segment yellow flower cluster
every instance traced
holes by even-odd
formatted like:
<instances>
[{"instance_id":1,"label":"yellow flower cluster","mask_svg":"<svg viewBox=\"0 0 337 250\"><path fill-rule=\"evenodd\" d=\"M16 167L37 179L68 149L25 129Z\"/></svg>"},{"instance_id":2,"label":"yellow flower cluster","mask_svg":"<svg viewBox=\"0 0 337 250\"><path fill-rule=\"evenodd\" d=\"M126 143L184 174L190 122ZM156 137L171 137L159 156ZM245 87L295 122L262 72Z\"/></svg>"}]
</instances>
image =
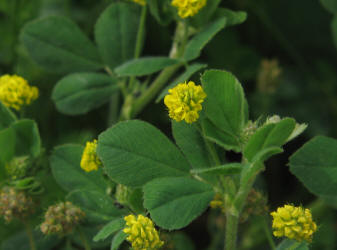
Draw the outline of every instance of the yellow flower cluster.
<instances>
[{"instance_id":1,"label":"yellow flower cluster","mask_svg":"<svg viewBox=\"0 0 337 250\"><path fill-rule=\"evenodd\" d=\"M143 6L146 4L146 0L131 0L134 2Z\"/></svg>"},{"instance_id":2,"label":"yellow flower cluster","mask_svg":"<svg viewBox=\"0 0 337 250\"><path fill-rule=\"evenodd\" d=\"M98 157L96 153L97 145L97 140L93 140L91 143L90 141L86 143L86 146L83 152L80 164L81 168L87 172L90 172L94 170L98 170L98 169L101 164L101 162Z\"/></svg>"},{"instance_id":3,"label":"yellow flower cluster","mask_svg":"<svg viewBox=\"0 0 337 250\"><path fill-rule=\"evenodd\" d=\"M165 105L169 108L169 116L173 119L179 122L184 120L188 123L195 122L199 117L198 112L202 110L202 106L201 104L204 100L206 98L206 94L203 90L201 86L196 86L194 82L190 81L186 83L187 82L178 84L177 86L168 90L169 94L165 96L164 101Z\"/></svg>"},{"instance_id":4,"label":"yellow flower cluster","mask_svg":"<svg viewBox=\"0 0 337 250\"><path fill-rule=\"evenodd\" d=\"M304 209L301 207L295 207L291 205L286 205L283 207L279 207L276 211L271 213L273 218L273 222L272 226L274 231L273 233L275 237L280 237L284 236L299 241L307 240L305 241L311 242L313 233L317 230L317 226L315 222L313 222L311 213L309 209Z\"/></svg>"},{"instance_id":5,"label":"yellow flower cluster","mask_svg":"<svg viewBox=\"0 0 337 250\"><path fill-rule=\"evenodd\" d=\"M182 18L187 18L196 15L199 11L201 9L206 5L207 1L208 0L172 0L172 6L176 7L178 10L178 15Z\"/></svg>"},{"instance_id":6,"label":"yellow flower cluster","mask_svg":"<svg viewBox=\"0 0 337 250\"><path fill-rule=\"evenodd\" d=\"M135 216L131 214L123 218L126 222L126 226L123 231L128 235L127 239L132 245L132 249L137 250L151 250L158 249L163 246L164 242L160 240L159 235L157 231L154 226L153 222L148 218L141 215Z\"/></svg>"},{"instance_id":7,"label":"yellow flower cluster","mask_svg":"<svg viewBox=\"0 0 337 250\"><path fill-rule=\"evenodd\" d=\"M19 76L15 75L4 75L0 77L0 101L8 107L13 108L17 110L20 110L22 106L29 105L33 101L38 98L39 92L36 87L31 87L25 79Z\"/></svg>"}]
</instances>

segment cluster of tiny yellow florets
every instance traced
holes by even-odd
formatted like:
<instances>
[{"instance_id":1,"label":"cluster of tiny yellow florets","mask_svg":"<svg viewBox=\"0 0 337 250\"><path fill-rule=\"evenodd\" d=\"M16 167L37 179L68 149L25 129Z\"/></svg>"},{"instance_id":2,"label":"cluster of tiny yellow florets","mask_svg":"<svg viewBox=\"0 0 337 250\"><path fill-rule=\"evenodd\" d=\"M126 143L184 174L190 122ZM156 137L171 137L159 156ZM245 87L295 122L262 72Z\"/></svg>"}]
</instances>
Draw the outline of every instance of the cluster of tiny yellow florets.
<instances>
[{"instance_id":1,"label":"cluster of tiny yellow florets","mask_svg":"<svg viewBox=\"0 0 337 250\"><path fill-rule=\"evenodd\" d=\"M196 121L199 117L199 113L197 113L203 109L201 104L204 100L206 98L206 94L203 90L201 86L196 86L194 82L190 81L187 83L180 83L175 87L169 90L169 94L165 96L164 101L165 105L169 108L169 116L173 119L179 122L184 120L188 123L192 123Z\"/></svg>"},{"instance_id":2,"label":"cluster of tiny yellow florets","mask_svg":"<svg viewBox=\"0 0 337 250\"><path fill-rule=\"evenodd\" d=\"M31 87L25 79L19 76L15 75L5 75L0 77L0 101L8 107L13 108L17 110L20 110L22 106L27 106L33 101L38 98L39 90L35 87Z\"/></svg>"},{"instance_id":3,"label":"cluster of tiny yellow florets","mask_svg":"<svg viewBox=\"0 0 337 250\"><path fill-rule=\"evenodd\" d=\"M86 146L83 152L80 164L81 168L87 172L90 172L94 170L98 170L98 169L101 164L101 162L98 157L96 153L97 145L97 140L93 140L91 143L90 141L86 143Z\"/></svg>"},{"instance_id":4,"label":"cluster of tiny yellow florets","mask_svg":"<svg viewBox=\"0 0 337 250\"><path fill-rule=\"evenodd\" d=\"M80 223L80 221L84 218L85 214L82 210L71 203L72 202L61 202L55 205L50 206L45 214L45 221L41 224L40 228L42 232L47 235L50 234L55 234L62 235L71 233L76 226Z\"/></svg>"},{"instance_id":5,"label":"cluster of tiny yellow florets","mask_svg":"<svg viewBox=\"0 0 337 250\"><path fill-rule=\"evenodd\" d=\"M0 194L0 215L7 223L11 222L13 218L23 219L23 218L27 216L33 212L34 204L31 197L27 196L24 192L20 191L18 191L14 188L12 187L6 186L1 189Z\"/></svg>"},{"instance_id":6,"label":"cluster of tiny yellow florets","mask_svg":"<svg viewBox=\"0 0 337 250\"><path fill-rule=\"evenodd\" d=\"M187 18L196 15L199 11L201 9L206 5L207 0L172 0L172 6L176 7L178 10L178 15L182 18Z\"/></svg>"},{"instance_id":7,"label":"cluster of tiny yellow florets","mask_svg":"<svg viewBox=\"0 0 337 250\"><path fill-rule=\"evenodd\" d=\"M282 237L284 236L294 240L301 241L305 240L311 243L313 234L317 230L317 226L315 222L313 222L311 213L309 209L305 209L301 207L295 207L291 205L285 205L284 207L280 207L275 211L271 213L273 218L273 222L272 226L274 231L273 232L274 236L278 237Z\"/></svg>"},{"instance_id":8,"label":"cluster of tiny yellow florets","mask_svg":"<svg viewBox=\"0 0 337 250\"><path fill-rule=\"evenodd\" d=\"M146 0L131 0L134 2L143 6L146 4Z\"/></svg>"},{"instance_id":9,"label":"cluster of tiny yellow florets","mask_svg":"<svg viewBox=\"0 0 337 250\"><path fill-rule=\"evenodd\" d=\"M123 231L128 235L127 240L131 243L133 250L153 250L158 249L163 246L164 242L160 240L159 235L157 231L154 226L153 222L148 218L141 215L136 216L131 214L123 218L126 222L126 226Z\"/></svg>"}]
</instances>

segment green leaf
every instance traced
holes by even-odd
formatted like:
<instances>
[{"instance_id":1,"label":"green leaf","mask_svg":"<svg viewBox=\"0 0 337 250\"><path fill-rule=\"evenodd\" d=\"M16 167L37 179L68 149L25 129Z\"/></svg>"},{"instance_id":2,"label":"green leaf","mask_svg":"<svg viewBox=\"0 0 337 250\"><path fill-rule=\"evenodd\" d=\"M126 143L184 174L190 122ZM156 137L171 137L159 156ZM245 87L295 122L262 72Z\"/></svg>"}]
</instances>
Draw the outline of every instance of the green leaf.
<instances>
[{"instance_id":1,"label":"green leaf","mask_svg":"<svg viewBox=\"0 0 337 250\"><path fill-rule=\"evenodd\" d=\"M5 128L9 127L12 123L16 121L17 119L13 112L8 108L0 101L0 130L4 128Z\"/></svg>"},{"instance_id":2,"label":"green leaf","mask_svg":"<svg viewBox=\"0 0 337 250\"><path fill-rule=\"evenodd\" d=\"M95 39L97 43L100 54L104 61L110 68L112 70L117 66L134 57L135 49L135 45L137 38L138 25L140 16L140 8L136 4L119 2L120 3L112 3L101 15L97 21L95 28Z\"/></svg>"},{"instance_id":3,"label":"green leaf","mask_svg":"<svg viewBox=\"0 0 337 250\"><path fill-rule=\"evenodd\" d=\"M149 75L153 73L155 73L165 68L179 63L179 61L178 60L165 57L142 57L144 58L134 59L129 61L123 64L115 69L116 74L120 76L142 76Z\"/></svg>"},{"instance_id":4,"label":"green leaf","mask_svg":"<svg viewBox=\"0 0 337 250\"><path fill-rule=\"evenodd\" d=\"M174 87L180 83L182 83L189 80L193 74L206 67L208 65L204 64L200 64L196 63L191 65L186 68L186 71L179 76L170 84L163 90L156 100L156 103L160 102L168 93L168 90Z\"/></svg>"},{"instance_id":5,"label":"green leaf","mask_svg":"<svg viewBox=\"0 0 337 250\"><path fill-rule=\"evenodd\" d=\"M13 123L11 126L14 130L16 134L16 148L15 152L17 156L22 155L32 155L30 156L36 157L40 154L41 150L41 144L39 132L36 122L32 120L24 119Z\"/></svg>"},{"instance_id":6,"label":"green leaf","mask_svg":"<svg viewBox=\"0 0 337 250\"><path fill-rule=\"evenodd\" d=\"M86 214L86 218L90 224L94 224L105 223L112 220L119 218L123 215L125 215L125 211L117 208L114 205L114 201L107 195L98 191L88 189L84 190L77 190L73 191L68 194L67 199L73 203L81 208Z\"/></svg>"},{"instance_id":7,"label":"green leaf","mask_svg":"<svg viewBox=\"0 0 337 250\"><path fill-rule=\"evenodd\" d=\"M195 169L191 170L191 173L194 174L201 174L206 173L216 175L228 175L239 174L241 171L243 167L244 166L240 163L231 163L223 165L209 168L198 169Z\"/></svg>"},{"instance_id":8,"label":"green leaf","mask_svg":"<svg viewBox=\"0 0 337 250\"><path fill-rule=\"evenodd\" d=\"M213 0L207 2L206 6L203 7L196 15L191 18L190 17L190 21L193 26L200 27L208 23L208 22L213 15L215 11L219 8L218 5L220 4L221 0Z\"/></svg>"},{"instance_id":9,"label":"green leaf","mask_svg":"<svg viewBox=\"0 0 337 250\"><path fill-rule=\"evenodd\" d=\"M111 222L107 224L97 233L93 239L94 242L98 241L103 240L110 236L112 234L120 230L125 226L125 222L123 218L119 218L119 219L112 220Z\"/></svg>"},{"instance_id":10,"label":"green leaf","mask_svg":"<svg viewBox=\"0 0 337 250\"><path fill-rule=\"evenodd\" d=\"M211 23L204 28L189 41L186 47L186 49L183 57L185 61L189 61L195 59L200 55L201 51L210 40L221 30L225 27L226 22L226 18L221 18Z\"/></svg>"},{"instance_id":11,"label":"green leaf","mask_svg":"<svg viewBox=\"0 0 337 250\"><path fill-rule=\"evenodd\" d=\"M239 138L229 133L222 131L218 128L208 119L203 119L201 123L204 135L207 139L213 142L227 150L234 150L235 152L239 152L241 151L240 142Z\"/></svg>"},{"instance_id":12,"label":"green leaf","mask_svg":"<svg viewBox=\"0 0 337 250\"><path fill-rule=\"evenodd\" d=\"M112 180L125 185L134 187L141 186L147 182L155 178L170 176L183 176L188 175L190 167L187 161L176 146L163 134L156 128L148 123L136 120L132 120L119 123L100 134L98 141L98 147L97 151L99 156L103 163L106 172Z\"/></svg>"},{"instance_id":13,"label":"green leaf","mask_svg":"<svg viewBox=\"0 0 337 250\"><path fill-rule=\"evenodd\" d=\"M305 242L300 242L293 240L287 239L285 239L277 246L276 250L309 250L308 244Z\"/></svg>"},{"instance_id":14,"label":"green leaf","mask_svg":"<svg viewBox=\"0 0 337 250\"><path fill-rule=\"evenodd\" d=\"M12 128L8 128L0 131L0 149L1 147L0 154L0 162L4 164L9 161L11 160L14 155L15 151L16 140L16 136L15 132Z\"/></svg>"},{"instance_id":15,"label":"green leaf","mask_svg":"<svg viewBox=\"0 0 337 250\"><path fill-rule=\"evenodd\" d=\"M206 98L203 106L206 115L215 126L223 132L229 135L224 138L226 143L227 144L235 149L240 142L240 137L243 129L248 119L247 104L241 84L238 81L231 73L225 71L215 70L208 70L201 78L202 84L206 93L209 98Z\"/></svg>"},{"instance_id":16,"label":"green leaf","mask_svg":"<svg viewBox=\"0 0 337 250\"><path fill-rule=\"evenodd\" d=\"M146 0L147 3L149 7L150 12L158 22L162 25L167 25L172 21L173 15L172 17L173 12L173 9L171 5L171 0Z\"/></svg>"},{"instance_id":17,"label":"green leaf","mask_svg":"<svg viewBox=\"0 0 337 250\"><path fill-rule=\"evenodd\" d=\"M50 158L50 162L53 175L56 181L64 190L69 191L79 189L83 189L96 190L104 193L107 186L105 181L102 175L102 171L100 168L98 171L86 172L80 167L80 163L83 151L83 147L79 145L63 145L55 148Z\"/></svg>"},{"instance_id":18,"label":"green leaf","mask_svg":"<svg viewBox=\"0 0 337 250\"><path fill-rule=\"evenodd\" d=\"M84 114L104 104L110 100L112 94L119 89L116 83L117 79L112 78L104 74L92 73L76 73L67 76L61 79L56 85L53 90L52 98L56 105L57 109L61 112L65 114L71 115L75 115Z\"/></svg>"},{"instance_id":19,"label":"green leaf","mask_svg":"<svg viewBox=\"0 0 337 250\"><path fill-rule=\"evenodd\" d=\"M114 237L111 243L111 248L109 249L114 250L118 250L120 246L124 241L127 237L127 233L126 235L122 230L118 232Z\"/></svg>"},{"instance_id":20,"label":"green leaf","mask_svg":"<svg viewBox=\"0 0 337 250\"><path fill-rule=\"evenodd\" d=\"M329 11L334 14L336 14L337 12L337 1L335 0L320 0L321 4Z\"/></svg>"},{"instance_id":21,"label":"green leaf","mask_svg":"<svg viewBox=\"0 0 337 250\"><path fill-rule=\"evenodd\" d=\"M87 71L96 70L102 68L97 51L94 45L82 32L75 23L65 17L59 16L49 16L28 23L23 29L20 36L21 40L34 60L42 67L49 71L59 73L65 73L77 71Z\"/></svg>"},{"instance_id":22,"label":"green leaf","mask_svg":"<svg viewBox=\"0 0 337 250\"><path fill-rule=\"evenodd\" d=\"M211 166L212 162L209 158L207 148L204 140L197 128L195 124L188 124L184 122L178 122L172 121L172 128L173 136L177 144L183 153L186 157L193 169L194 168L206 168Z\"/></svg>"},{"instance_id":23,"label":"green leaf","mask_svg":"<svg viewBox=\"0 0 337 250\"><path fill-rule=\"evenodd\" d=\"M169 178L162 178L156 179L146 184L143 189L144 191L144 205L150 213L151 217L158 226L168 230L179 229L185 227L201 214L208 206L209 202L213 199L214 195L212 186L186 177L173 177Z\"/></svg>"},{"instance_id":24,"label":"green leaf","mask_svg":"<svg viewBox=\"0 0 337 250\"><path fill-rule=\"evenodd\" d=\"M337 181L336 183L337 175L337 140L328 137L318 136L308 142L290 157L290 170L304 185L311 192L319 196L327 196L336 198L337 194Z\"/></svg>"},{"instance_id":25,"label":"green leaf","mask_svg":"<svg viewBox=\"0 0 337 250\"><path fill-rule=\"evenodd\" d=\"M30 250L30 245L28 236L26 231L22 231L20 232L15 234L6 240L3 241L0 247L1 249L6 250ZM47 237L41 233L42 232L38 229L37 229L33 231L34 242L35 241L37 249L45 250L54 249L59 242L62 241L60 237L53 236L49 236Z\"/></svg>"},{"instance_id":26,"label":"green leaf","mask_svg":"<svg viewBox=\"0 0 337 250\"><path fill-rule=\"evenodd\" d=\"M215 20L221 17L226 17L226 27L237 25L243 23L247 18L247 13L243 11L233 11L229 9L225 8L218 8L215 13L213 18Z\"/></svg>"},{"instance_id":27,"label":"green leaf","mask_svg":"<svg viewBox=\"0 0 337 250\"><path fill-rule=\"evenodd\" d=\"M289 118L285 118L279 122L265 125L260 128L251 136L249 140L245 146L243 153L244 155L249 161L253 161L253 158L261 151L270 147L280 147L287 142L288 139L294 130L296 125L296 120ZM262 159L266 161L266 158Z\"/></svg>"}]
</instances>

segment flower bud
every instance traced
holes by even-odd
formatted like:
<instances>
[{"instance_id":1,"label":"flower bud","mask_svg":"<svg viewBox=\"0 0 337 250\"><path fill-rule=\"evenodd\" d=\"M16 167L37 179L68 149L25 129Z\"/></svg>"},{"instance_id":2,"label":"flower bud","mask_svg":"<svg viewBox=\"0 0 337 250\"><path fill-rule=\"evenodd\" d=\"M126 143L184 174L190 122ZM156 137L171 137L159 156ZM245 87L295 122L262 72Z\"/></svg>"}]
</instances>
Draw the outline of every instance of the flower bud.
<instances>
[{"instance_id":1,"label":"flower bud","mask_svg":"<svg viewBox=\"0 0 337 250\"><path fill-rule=\"evenodd\" d=\"M19 179L25 176L28 168L29 166L29 157L27 156L22 156L20 157L16 157L6 164L6 170L10 177L15 180L15 179Z\"/></svg>"}]
</instances>

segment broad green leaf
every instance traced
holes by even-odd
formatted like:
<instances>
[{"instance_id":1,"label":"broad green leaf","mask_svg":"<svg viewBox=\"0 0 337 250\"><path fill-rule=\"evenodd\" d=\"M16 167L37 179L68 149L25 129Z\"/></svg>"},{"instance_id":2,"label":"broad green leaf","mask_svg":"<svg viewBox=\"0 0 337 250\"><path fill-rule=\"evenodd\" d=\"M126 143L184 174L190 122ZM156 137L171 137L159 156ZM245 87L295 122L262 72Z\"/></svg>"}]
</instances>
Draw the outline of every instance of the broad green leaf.
<instances>
[{"instance_id":1,"label":"broad green leaf","mask_svg":"<svg viewBox=\"0 0 337 250\"><path fill-rule=\"evenodd\" d=\"M98 142L98 147L97 151L99 156L103 163L106 172L112 180L125 185L135 187L144 185L147 182L155 178L170 176L183 176L188 175L190 167L187 161L177 147L162 133L156 128L148 123L137 120L132 120L119 123L100 134Z\"/></svg>"},{"instance_id":2,"label":"broad green leaf","mask_svg":"<svg viewBox=\"0 0 337 250\"><path fill-rule=\"evenodd\" d=\"M109 249L114 250L118 250L120 246L124 241L127 237L127 233L126 235L122 230L120 231L116 234L115 233L114 239L113 237L111 244L111 248Z\"/></svg>"},{"instance_id":3,"label":"broad green leaf","mask_svg":"<svg viewBox=\"0 0 337 250\"><path fill-rule=\"evenodd\" d=\"M143 189L144 191L144 207L150 212L151 217L158 226L168 230L179 229L185 227L201 214L208 206L209 202L213 199L214 195L212 186L187 177L172 177L170 178L158 178L146 184Z\"/></svg>"},{"instance_id":4,"label":"broad green leaf","mask_svg":"<svg viewBox=\"0 0 337 250\"><path fill-rule=\"evenodd\" d=\"M241 150L239 137L237 137L227 132L223 131L222 131L218 128L208 119L203 119L201 123L204 135L207 139L213 142L227 150L233 150L236 152L240 152Z\"/></svg>"},{"instance_id":5,"label":"broad green leaf","mask_svg":"<svg viewBox=\"0 0 337 250\"><path fill-rule=\"evenodd\" d=\"M276 154L279 154L283 152L283 149L280 147L268 147L260 151L253 157L252 162L262 162L266 160L272 156Z\"/></svg>"},{"instance_id":6,"label":"broad green leaf","mask_svg":"<svg viewBox=\"0 0 337 250\"><path fill-rule=\"evenodd\" d=\"M120 230L125 226L125 222L123 218L121 218L113 220L107 224L97 233L93 239L93 241L98 241L103 240L110 236L112 234Z\"/></svg>"},{"instance_id":7,"label":"broad green leaf","mask_svg":"<svg viewBox=\"0 0 337 250\"><path fill-rule=\"evenodd\" d=\"M240 141L240 137L243 129L248 119L247 104L241 84L238 81L231 73L225 71L215 70L208 70L201 78L202 84L206 93L209 98L206 97L203 107L206 115L209 119L217 128L231 136L231 140L237 144L233 143L229 145L237 146Z\"/></svg>"},{"instance_id":8,"label":"broad green leaf","mask_svg":"<svg viewBox=\"0 0 337 250\"><path fill-rule=\"evenodd\" d=\"M116 74L120 76L142 76L149 75L153 73L155 73L165 68L179 63L179 61L178 60L165 57L142 57L144 58L134 59L129 61L123 64L115 69Z\"/></svg>"},{"instance_id":9,"label":"broad green leaf","mask_svg":"<svg viewBox=\"0 0 337 250\"><path fill-rule=\"evenodd\" d=\"M71 20L61 16L48 16L28 23L23 29L20 36L21 40L29 52L32 58L42 67L49 71L59 73L65 73L77 71L85 71L96 70L102 68L97 50L94 45Z\"/></svg>"},{"instance_id":10,"label":"broad green leaf","mask_svg":"<svg viewBox=\"0 0 337 250\"><path fill-rule=\"evenodd\" d=\"M134 57L135 45L137 37L138 26L140 14L140 10L139 6L133 3L120 2L116 3L112 3L100 16L95 26L95 39L98 45L99 52L105 63L109 66L111 70Z\"/></svg>"},{"instance_id":11,"label":"broad green leaf","mask_svg":"<svg viewBox=\"0 0 337 250\"><path fill-rule=\"evenodd\" d=\"M222 165L209 168L195 169L191 170L191 173L194 174L201 174L206 173L216 175L228 175L239 174L241 171L243 167L244 166L240 163L231 163L223 165Z\"/></svg>"},{"instance_id":12,"label":"broad green leaf","mask_svg":"<svg viewBox=\"0 0 337 250\"><path fill-rule=\"evenodd\" d=\"M4 128L10 127L8 126L17 120L17 119L13 112L8 108L0 101L0 130Z\"/></svg>"},{"instance_id":13,"label":"broad green leaf","mask_svg":"<svg viewBox=\"0 0 337 250\"><path fill-rule=\"evenodd\" d=\"M201 51L210 40L221 30L225 27L226 22L226 18L221 18L211 23L205 27L188 42L183 58L184 60L189 61L195 59L200 55Z\"/></svg>"},{"instance_id":14,"label":"broad green leaf","mask_svg":"<svg viewBox=\"0 0 337 250\"><path fill-rule=\"evenodd\" d=\"M32 120L25 119L23 120L19 120L13 123L11 126L14 130L16 134L16 148L15 152L17 156L22 155L32 155L30 156L36 157L40 154L41 148L41 142L38 128L36 122Z\"/></svg>"},{"instance_id":15,"label":"broad green leaf","mask_svg":"<svg viewBox=\"0 0 337 250\"><path fill-rule=\"evenodd\" d=\"M50 158L50 162L53 175L56 181L63 189L67 191L71 191L79 189L86 189L96 191L96 190L104 194L107 186L104 179L102 175L102 171L100 168L98 171L86 172L80 167L80 163L82 155L84 148L79 145L63 145L55 148Z\"/></svg>"},{"instance_id":16,"label":"broad green leaf","mask_svg":"<svg viewBox=\"0 0 337 250\"><path fill-rule=\"evenodd\" d=\"M194 168L206 168L211 166L212 162L208 155L207 147L203 138L197 128L195 124L188 124L184 122L178 122L172 121L172 130L174 138L177 144L183 153L186 157L193 169ZM215 163L212 164L215 165Z\"/></svg>"},{"instance_id":17,"label":"broad green leaf","mask_svg":"<svg viewBox=\"0 0 337 250\"><path fill-rule=\"evenodd\" d=\"M8 128L0 131L0 149L1 147L0 154L0 162L3 164L11 160L15 153L16 137L16 135L14 129L10 128Z\"/></svg>"},{"instance_id":18,"label":"broad green leaf","mask_svg":"<svg viewBox=\"0 0 337 250\"><path fill-rule=\"evenodd\" d=\"M172 15L174 10L172 6L171 5L171 0L146 0L147 3L149 7L150 12L161 25L167 25L171 22L172 18Z\"/></svg>"},{"instance_id":19,"label":"broad green leaf","mask_svg":"<svg viewBox=\"0 0 337 250\"><path fill-rule=\"evenodd\" d=\"M308 142L290 157L290 170L313 194L320 196L324 196L337 197L337 181L336 183L337 175L337 140L328 137L318 136Z\"/></svg>"},{"instance_id":20,"label":"broad green leaf","mask_svg":"<svg viewBox=\"0 0 337 250\"><path fill-rule=\"evenodd\" d=\"M247 17L247 13L243 11L233 11L229 9L225 8L218 8L215 13L213 18L216 20L217 19L221 17L226 17L226 27L227 27L240 24L244 22L245 21Z\"/></svg>"},{"instance_id":21,"label":"broad green leaf","mask_svg":"<svg viewBox=\"0 0 337 250\"><path fill-rule=\"evenodd\" d=\"M285 118L279 122L265 125L260 128L251 136L249 140L245 146L243 153L246 158L250 161L253 161L253 158L260 152L270 147L280 147L287 142L288 139L294 130L296 125L296 120L289 118ZM266 158L262 159L266 161Z\"/></svg>"},{"instance_id":22,"label":"broad green leaf","mask_svg":"<svg viewBox=\"0 0 337 250\"><path fill-rule=\"evenodd\" d=\"M193 26L200 27L208 23L208 22L213 15L215 11L219 8L218 5L220 4L221 0L213 0L207 2L206 6L203 7L196 15L191 18L190 17L190 21Z\"/></svg>"},{"instance_id":23,"label":"broad green leaf","mask_svg":"<svg viewBox=\"0 0 337 250\"><path fill-rule=\"evenodd\" d=\"M1 245L0 244L0 249L5 250L30 250L30 245L28 236L26 231L25 230L15 234L9 238L3 241ZM54 249L56 246L61 240L61 238L56 236L51 236L45 237L47 236L43 235L39 229L35 229L33 232L34 241L35 241L37 249L39 250L41 249L45 250Z\"/></svg>"},{"instance_id":24,"label":"broad green leaf","mask_svg":"<svg viewBox=\"0 0 337 250\"><path fill-rule=\"evenodd\" d=\"M81 208L86 214L86 218L88 222L92 224L105 223L109 221L114 220L121 217L126 211L116 208L114 204L114 200L107 195L98 191L87 189L85 190L77 190L73 191L68 194L67 199L73 203Z\"/></svg>"},{"instance_id":25,"label":"broad green leaf","mask_svg":"<svg viewBox=\"0 0 337 250\"><path fill-rule=\"evenodd\" d=\"M334 14L336 14L337 12L337 1L335 0L320 0L321 4L329 11Z\"/></svg>"},{"instance_id":26,"label":"broad green leaf","mask_svg":"<svg viewBox=\"0 0 337 250\"><path fill-rule=\"evenodd\" d=\"M309 250L308 244L305 242L300 242L293 240L287 239L285 239L277 246L276 250Z\"/></svg>"},{"instance_id":27,"label":"broad green leaf","mask_svg":"<svg viewBox=\"0 0 337 250\"><path fill-rule=\"evenodd\" d=\"M184 82L189 80L193 74L206 67L208 65L204 64L200 64L196 63L191 65L186 68L186 71L179 76L168 86L163 90L156 100L156 104L157 103L163 99L168 93L168 90L174 87L180 83L184 83Z\"/></svg>"},{"instance_id":28,"label":"broad green leaf","mask_svg":"<svg viewBox=\"0 0 337 250\"><path fill-rule=\"evenodd\" d=\"M67 76L61 79L56 85L53 90L52 98L56 105L57 109L61 112L65 114L71 115L75 115L84 114L108 102L114 92L118 91L118 87L116 83L117 79L112 78L104 74L92 73L76 73Z\"/></svg>"}]
</instances>

